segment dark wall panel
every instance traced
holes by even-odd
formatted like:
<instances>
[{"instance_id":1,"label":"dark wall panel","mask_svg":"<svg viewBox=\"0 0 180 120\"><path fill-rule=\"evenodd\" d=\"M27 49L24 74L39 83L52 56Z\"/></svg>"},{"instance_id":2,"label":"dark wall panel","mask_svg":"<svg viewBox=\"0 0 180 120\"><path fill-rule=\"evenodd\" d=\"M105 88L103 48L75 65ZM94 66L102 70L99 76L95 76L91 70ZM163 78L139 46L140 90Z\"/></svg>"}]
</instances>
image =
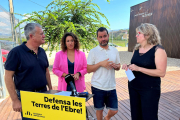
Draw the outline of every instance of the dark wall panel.
<instances>
[{"instance_id":1,"label":"dark wall panel","mask_svg":"<svg viewBox=\"0 0 180 120\"><path fill-rule=\"evenodd\" d=\"M180 58L180 0L150 0L148 1L147 1L137 5L131 7L130 20L129 34L129 38L128 51L130 51L132 52L136 43L136 33L135 29L142 23L150 23L156 25L160 33L161 39L162 44L165 49L167 53L168 57L176 58Z\"/></svg>"}]
</instances>

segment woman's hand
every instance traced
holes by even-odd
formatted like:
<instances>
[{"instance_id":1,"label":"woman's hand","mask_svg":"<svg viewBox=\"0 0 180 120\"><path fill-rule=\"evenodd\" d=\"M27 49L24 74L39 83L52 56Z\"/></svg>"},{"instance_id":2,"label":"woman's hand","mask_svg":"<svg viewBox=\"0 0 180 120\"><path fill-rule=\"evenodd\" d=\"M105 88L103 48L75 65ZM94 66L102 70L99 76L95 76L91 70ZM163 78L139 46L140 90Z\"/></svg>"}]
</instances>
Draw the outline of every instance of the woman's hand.
<instances>
[{"instance_id":1,"label":"woman's hand","mask_svg":"<svg viewBox=\"0 0 180 120\"><path fill-rule=\"evenodd\" d=\"M62 77L64 77L68 74L64 73L63 72Z\"/></svg>"},{"instance_id":2,"label":"woman's hand","mask_svg":"<svg viewBox=\"0 0 180 120\"><path fill-rule=\"evenodd\" d=\"M140 71L140 67L136 66L135 64L131 64L130 66L129 64L129 69L132 71Z\"/></svg>"},{"instance_id":3,"label":"woman's hand","mask_svg":"<svg viewBox=\"0 0 180 120\"><path fill-rule=\"evenodd\" d=\"M122 69L123 69L127 71L128 69L128 65L127 64L123 64Z\"/></svg>"},{"instance_id":4,"label":"woman's hand","mask_svg":"<svg viewBox=\"0 0 180 120\"><path fill-rule=\"evenodd\" d=\"M75 73L77 74L71 74L74 78L74 80L78 80L79 78L79 73Z\"/></svg>"}]
</instances>

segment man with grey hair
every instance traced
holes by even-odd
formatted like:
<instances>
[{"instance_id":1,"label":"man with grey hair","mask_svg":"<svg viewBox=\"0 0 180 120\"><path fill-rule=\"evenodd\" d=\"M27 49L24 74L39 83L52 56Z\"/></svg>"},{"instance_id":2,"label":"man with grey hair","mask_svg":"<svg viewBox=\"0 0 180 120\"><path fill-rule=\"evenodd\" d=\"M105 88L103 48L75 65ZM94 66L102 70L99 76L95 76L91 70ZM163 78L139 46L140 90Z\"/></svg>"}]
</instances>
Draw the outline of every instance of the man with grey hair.
<instances>
[{"instance_id":1,"label":"man with grey hair","mask_svg":"<svg viewBox=\"0 0 180 120\"><path fill-rule=\"evenodd\" d=\"M6 86L11 97L13 110L17 112L21 112L21 116L22 114L22 110L20 94L20 90L26 91L39 92L47 91L46 85L49 89L50 91L52 88L50 76L48 66L49 68L49 65L47 57L45 51L40 47L39 46L44 43L45 43L45 39L44 41L45 36L43 31L41 25L40 25L36 23L28 23L24 28L25 35L27 39L27 42L22 43L21 45L14 48L9 52L6 63L5 64L5 80ZM24 118L22 117L23 120L26 120L30 118Z\"/></svg>"}]
</instances>

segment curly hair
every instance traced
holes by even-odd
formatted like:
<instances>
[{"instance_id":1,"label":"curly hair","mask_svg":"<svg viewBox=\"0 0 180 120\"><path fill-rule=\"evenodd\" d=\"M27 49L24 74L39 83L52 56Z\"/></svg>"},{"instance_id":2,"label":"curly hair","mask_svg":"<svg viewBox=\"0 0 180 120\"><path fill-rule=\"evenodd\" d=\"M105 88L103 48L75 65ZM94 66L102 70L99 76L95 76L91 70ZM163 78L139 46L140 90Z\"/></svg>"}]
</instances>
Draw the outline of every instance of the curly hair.
<instances>
[{"instance_id":1,"label":"curly hair","mask_svg":"<svg viewBox=\"0 0 180 120\"><path fill-rule=\"evenodd\" d=\"M161 45L161 38L158 30L155 25L148 23L142 23L141 25L136 28L136 32L141 32L141 33L145 35L143 36L149 36L147 40L147 43L151 45L159 45L157 44ZM142 46L138 43L136 44L134 49L136 50L140 48Z\"/></svg>"},{"instance_id":2,"label":"curly hair","mask_svg":"<svg viewBox=\"0 0 180 120\"><path fill-rule=\"evenodd\" d=\"M73 38L74 42L74 48L75 50L79 50L80 45L79 42L78 37L74 34L70 32L66 33L65 33L61 40L61 50L65 52L67 49L66 43L66 39L69 35L70 36Z\"/></svg>"}]
</instances>

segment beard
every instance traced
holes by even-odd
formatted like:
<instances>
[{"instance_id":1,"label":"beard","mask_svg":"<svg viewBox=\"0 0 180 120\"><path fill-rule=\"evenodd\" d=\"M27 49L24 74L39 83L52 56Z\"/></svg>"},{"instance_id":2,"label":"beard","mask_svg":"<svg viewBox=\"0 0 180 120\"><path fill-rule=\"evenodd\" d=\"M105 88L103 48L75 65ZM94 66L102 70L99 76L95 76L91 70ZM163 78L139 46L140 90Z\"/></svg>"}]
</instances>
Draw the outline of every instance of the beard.
<instances>
[{"instance_id":1,"label":"beard","mask_svg":"<svg viewBox=\"0 0 180 120\"><path fill-rule=\"evenodd\" d=\"M107 46L109 41L109 38L108 40L104 40L98 43L102 46ZM103 42L104 42L104 43L103 44Z\"/></svg>"}]
</instances>

